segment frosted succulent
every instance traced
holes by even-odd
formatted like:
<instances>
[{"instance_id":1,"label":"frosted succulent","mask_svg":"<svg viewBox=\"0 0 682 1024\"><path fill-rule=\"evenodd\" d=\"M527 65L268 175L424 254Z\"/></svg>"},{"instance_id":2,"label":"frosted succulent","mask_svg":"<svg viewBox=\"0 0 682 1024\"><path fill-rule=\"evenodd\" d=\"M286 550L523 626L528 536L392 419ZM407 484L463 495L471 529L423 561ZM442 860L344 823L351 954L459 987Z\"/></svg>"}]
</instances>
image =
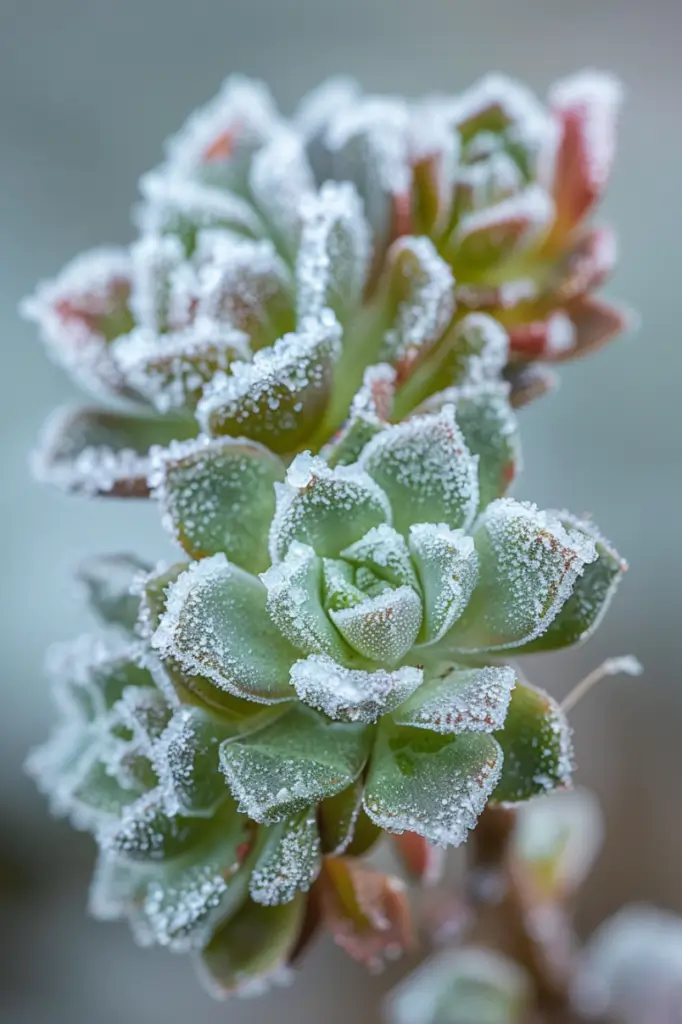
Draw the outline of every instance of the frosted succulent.
<instances>
[{"instance_id":1,"label":"frosted succulent","mask_svg":"<svg viewBox=\"0 0 682 1024\"><path fill-rule=\"evenodd\" d=\"M464 94L409 103L395 98L363 96L352 82L332 81L306 99L293 119L281 118L263 86L236 77L170 141L166 163L142 179L141 236L127 249L101 249L80 257L27 301L24 311L38 322L51 353L91 392L127 405L127 410L99 407L61 412L49 422L36 463L40 475L68 489L127 496L146 495L149 447L198 435L249 437L286 456L319 448L341 428L368 365L390 365L395 383L395 417L400 418L445 388L507 373L516 405L547 388L547 374L532 367L534 359L554 362L586 351L618 332L624 316L591 296L614 264L611 232L584 224L606 185L612 159L619 88L609 77L586 73L554 87L547 109L518 83L488 77Z\"/></svg>"},{"instance_id":2,"label":"frosted succulent","mask_svg":"<svg viewBox=\"0 0 682 1024\"><path fill-rule=\"evenodd\" d=\"M130 555L93 559L80 573L107 634L66 647L54 665L61 724L29 766L56 809L95 835L101 853L90 904L101 918L126 918L138 941L196 953L215 994L254 990L280 977L323 922L348 954L373 966L409 947L412 929L403 884L361 859L387 833L409 876L424 881L437 874L436 848L461 845L484 814L569 785L572 771L571 736L565 713L550 696L525 681L508 658L577 644L595 629L626 566L590 522L509 498L521 455L515 409L544 388L547 379L533 365L584 352L616 329L622 318L591 298L612 257L607 234L583 226L608 177L618 88L607 78L583 75L556 88L547 110L516 84L489 78L463 96L415 102L364 96L350 82L329 82L285 122L262 87L236 78L170 142L166 164L143 179L139 238L128 250L100 250L79 259L26 304L56 357L90 390L118 404L57 413L37 457L37 468L49 481L88 494L154 498L184 561L154 569ZM526 1001L522 984L509 1005Z\"/></svg>"}]
</instances>

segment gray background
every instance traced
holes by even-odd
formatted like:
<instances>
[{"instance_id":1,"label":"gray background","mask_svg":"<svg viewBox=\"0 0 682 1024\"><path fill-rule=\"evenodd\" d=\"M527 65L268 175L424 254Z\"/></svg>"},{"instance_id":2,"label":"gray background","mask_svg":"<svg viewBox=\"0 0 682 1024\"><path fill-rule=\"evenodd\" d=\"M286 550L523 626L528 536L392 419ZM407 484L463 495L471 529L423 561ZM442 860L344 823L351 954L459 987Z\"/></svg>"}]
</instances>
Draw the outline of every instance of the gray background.
<instances>
[{"instance_id":1,"label":"gray background","mask_svg":"<svg viewBox=\"0 0 682 1024\"><path fill-rule=\"evenodd\" d=\"M48 643L83 631L83 613L73 598L69 569L90 551L132 548L157 556L165 551L154 509L133 504L84 504L37 487L27 476L26 456L40 422L55 403L77 397L70 383L45 358L31 328L14 313L19 298L85 246L129 239L128 216L139 172L157 162L162 141L195 105L209 98L230 70L266 77L286 110L321 77L338 70L357 74L368 88L407 92L462 88L487 69L519 75L543 93L553 78L586 66L609 67L625 80L628 90L618 168L603 214L619 226L623 260L610 288L642 314L641 330L588 361L565 368L561 392L522 414L527 468L516 493L545 505L591 512L633 566L603 628L584 649L534 663L533 679L559 695L606 655L635 652L647 666L643 680L609 681L574 713L581 781L596 788L604 800L611 833L579 911L586 928L627 899L646 898L682 911L681 743L682 697L679 650L680 374L682 363L680 320L682 5L678 0L412 0L7 0L0 0L0 268L2 508L0 614L3 660L0 735L0 904L11 950L0 959L0 1017L21 1024L253 1021L342 1022L352 1010L357 1021L375 1021L380 991L400 972L370 980L325 944L308 960L296 987L257 1003L214 1005L194 986L187 961L134 948L123 928L87 922L83 910L92 851L89 841L52 820L20 769L25 749L43 737L51 717L41 673L42 652Z\"/></svg>"}]
</instances>

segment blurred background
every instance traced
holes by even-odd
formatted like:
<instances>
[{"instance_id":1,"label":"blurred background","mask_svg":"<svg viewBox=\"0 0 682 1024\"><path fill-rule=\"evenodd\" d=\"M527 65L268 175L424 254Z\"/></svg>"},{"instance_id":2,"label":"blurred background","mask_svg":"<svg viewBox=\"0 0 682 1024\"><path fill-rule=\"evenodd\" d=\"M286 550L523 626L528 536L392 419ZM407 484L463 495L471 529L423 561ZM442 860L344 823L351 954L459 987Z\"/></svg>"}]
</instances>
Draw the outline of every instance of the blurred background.
<instances>
[{"instance_id":1,"label":"blurred background","mask_svg":"<svg viewBox=\"0 0 682 1024\"><path fill-rule=\"evenodd\" d=\"M526 470L515 493L543 505L590 512L632 565L603 628L583 649L533 662L531 679L559 696L606 656L634 652L646 666L644 678L607 681L573 713L581 782L598 791L607 813L609 840L579 908L579 923L586 931L625 901L646 899L682 912L682 663L680 659L680 559L682 333L680 329L682 2L671 0L342 0L0 0L0 204L1 450L2 460L0 624L3 662L0 725L0 930L8 930L0 965L0 1019L15 1024L137 1024L141 1022L306 1022L377 1021L380 995L406 968L403 964L381 978L369 978L324 942L307 961L296 987L253 1003L214 1004L195 986L187 960L135 948L124 927L89 922L84 909L93 853L91 841L53 820L21 769L26 750L44 737L52 716L40 667L46 645L87 629L70 577L72 566L93 551L136 549L151 557L166 553L154 508L134 503L85 503L36 486L27 474L26 458L42 420L55 404L76 398L74 387L46 359L33 329L15 314L19 299L83 248L106 242L127 242L138 174L158 162L163 139L234 70L266 78L286 111L322 77L341 70L358 76L367 89L408 93L461 89L490 69L524 78L542 94L553 79L584 67L608 67L624 79L628 90L617 171L602 214L619 228L623 258L608 290L640 312L641 330L585 362L564 367L560 392L522 412Z\"/></svg>"}]
</instances>

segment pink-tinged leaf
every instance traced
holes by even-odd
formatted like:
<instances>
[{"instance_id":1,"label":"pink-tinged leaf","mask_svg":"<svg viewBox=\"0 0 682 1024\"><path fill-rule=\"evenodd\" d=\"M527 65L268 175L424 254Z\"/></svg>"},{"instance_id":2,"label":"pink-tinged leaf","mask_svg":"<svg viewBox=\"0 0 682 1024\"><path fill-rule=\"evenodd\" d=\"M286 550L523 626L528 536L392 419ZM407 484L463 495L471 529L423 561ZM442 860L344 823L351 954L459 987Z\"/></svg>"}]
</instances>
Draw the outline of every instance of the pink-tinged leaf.
<instances>
[{"instance_id":1,"label":"pink-tinged leaf","mask_svg":"<svg viewBox=\"0 0 682 1024\"><path fill-rule=\"evenodd\" d=\"M131 497L149 497L147 477L150 468L149 449L154 445L166 446L176 439L182 440L196 434L196 425L190 420L153 419L140 416L131 416L96 408L60 408L47 420L33 458L33 471L38 479L66 491L92 496Z\"/></svg>"},{"instance_id":2,"label":"pink-tinged leaf","mask_svg":"<svg viewBox=\"0 0 682 1024\"><path fill-rule=\"evenodd\" d=\"M557 375L545 367L537 364L528 363L510 367L507 374L511 387L510 396L510 403L513 408L522 408L547 393L555 389L558 385Z\"/></svg>"},{"instance_id":3,"label":"pink-tinged leaf","mask_svg":"<svg viewBox=\"0 0 682 1024\"><path fill-rule=\"evenodd\" d=\"M634 319L628 312L593 298L584 298L571 305L570 314L575 330L575 342L572 350L554 357L554 361L580 357L592 353L605 345L617 336L632 327Z\"/></svg>"},{"instance_id":4,"label":"pink-tinged leaf","mask_svg":"<svg viewBox=\"0 0 682 1024\"><path fill-rule=\"evenodd\" d=\"M131 267L129 255L124 249L98 249L81 255L66 266L57 277L40 285L32 296L24 300L21 308L24 316L38 324L43 339L52 358L63 367L86 389L98 395L126 394L126 385L108 350L111 340L132 329L133 321L129 306L131 283Z\"/></svg>"},{"instance_id":5,"label":"pink-tinged leaf","mask_svg":"<svg viewBox=\"0 0 682 1024\"><path fill-rule=\"evenodd\" d=\"M622 98L622 88L616 79L606 73L584 72L556 84L550 92L550 106L559 126L559 139L554 162L552 190L557 209L557 234L565 234L585 217L600 198L608 182L615 153L617 117Z\"/></svg>"},{"instance_id":6,"label":"pink-tinged leaf","mask_svg":"<svg viewBox=\"0 0 682 1024\"><path fill-rule=\"evenodd\" d=\"M406 831L401 834L393 836L393 841L401 862L410 877L423 884L430 885L436 885L441 881L444 869L444 848L434 846L423 837L414 832Z\"/></svg>"},{"instance_id":7,"label":"pink-tinged leaf","mask_svg":"<svg viewBox=\"0 0 682 1024\"><path fill-rule=\"evenodd\" d=\"M559 359L574 351L576 336L574 325L568 315L562 311L557 311L545 319L534 320L509 329L510 349L513 354L525 360L546 359Z\"/></svg>"},{"instance_id":8,"label":"pink-tinged leaf","mask_svg":"<svg viewBox=\"0 0 682 1024\"><path fill-rule=\"evenodd\" d=\"M373 970L381 969L386 961L395 959L412 947L414 940L408 901L403 884L397 879L378 871L356 858L328 856L325 860L322 874L319 881L323 917L335 941L349 956Z\"/></svg>"},{"instance_id":9,"label":"pink-tinged leaf","mask_svg":"<svg viewBox=\"0 0 682 1024\"><path fill-rule=\"evenodd\" d=\"M551 299L558 304L566 304L598 288L605 283L615 267L618 255L616 238L613 229L607 226L590 229L578 238L558 269L559 281L551 284Z\"/></svg>"},{"instance_id":10,"label":"pink-tinged leaf","mask_svg":"<svg viewBox=\"0 0 682 1024\"><path fill-rule=\"evenodd\" d=\"M453 194L453 182L459 149L459 140L441 104L425 102L415 110L411 128L410 151L413 178L412 199L412 234L427 234L435 238L444 230L451 215Z\"/></svg>"}]
</instances>

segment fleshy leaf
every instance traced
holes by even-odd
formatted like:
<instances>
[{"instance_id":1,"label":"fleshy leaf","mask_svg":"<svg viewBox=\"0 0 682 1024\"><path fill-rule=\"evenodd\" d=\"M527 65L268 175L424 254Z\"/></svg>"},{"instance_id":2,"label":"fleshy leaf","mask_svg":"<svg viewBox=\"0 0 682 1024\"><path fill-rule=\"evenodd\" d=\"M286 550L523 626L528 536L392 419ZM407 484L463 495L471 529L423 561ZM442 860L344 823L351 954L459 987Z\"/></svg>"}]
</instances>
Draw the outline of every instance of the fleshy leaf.
<instances>
[{"instance_id":1,"label":"fleshy leaf","mask_svg":"<svg viewBox=\"0 0 682 1024\"><path fill-rule=\"evenodd\" d=\"M410 527L409 542L410 550L419 578L423 595L424 619L419 639L419 644L430 644L440 639L461 615L466 607L476 584L478 575L478 558L472 539L459 530L453 531L443 524L420 523Z\"/></svg>"},{"instance_id":2,"label":"fleshy leaf","mask_svg":"<svg viewBox=\"0 0 682 1024\"><path fill-rule=\"evenodd\" d=\"M322 602L322 561L308 545L293 541L284 560L271 567L261 577L267 590L267 609L278 629L296 648L305 653L324 653L341 660L347 657L349 652L325 611Z\"/></svg>"},{"instance_id":3,"label":"fleshy leaf","mask_svg":"<svg viewBox=\"0 0 682 1024\"><path fill-rule=\"evenodd\" d=\"M418 589L418 581L413 567L409 548L404 537L388 525L383 524L369 530L363 538L341 552L343 559L357 567L363 567L370 570L380 579L384 580L394 587L408 586Z\"/></svg>"},{"instance_id":4,"label":"fleshy leaf","mask_svg":"<svg viewBox=\"0 0 682 1024\"><path fill-rule=\"evenodd\" d=\"M195 843L208 826L205 820L166 813L161 790L153 790L125 809L118 820L105 827L98 837L102 848L132 860L159 862L179 856Z\"/></svg>"},{"instance_id":5,"label":"fleshy leaf","mask_svg":"<svg viewBox=\"0 0 682 1024\"><path fill-rule=\"evenodd\" d=\"M320 841L314 808L309 808L294 817L272 827L252 872L249 888L251 898L259 904L270 906L290 902L298 892L307 892L319 873L321 866Z\"/></svg>"},{"instance_id":6,"label":"fleshy leaf","mask_svg":"<svg viewBox=\"0 0 682 1024\"><path fill-rule=\"evenodd\" d=\"M273 135L272 139L255 154L249 173L249 189L256 205L269 225L279 247L283 253L290 257L295 255L299 243L301 226L301 210L305 202L314 192L314 182L301 139L294 132L284 129Z\"/></svg>"},{"instance_id":7,"label":"fleshy leaf","mask_svg":"<svg viewBox=\"0 0 682 1024\"><path fill-rule=\"evenodd\" d=\"M184 707L176 712L155 748L153 761L155 769L164 792L166 806L175 809L176 813L210 816L226 794L225 782L219 771L219 744L236 731L235 721L220 717L201 707Z\"/></svg>"},{"instance_id":8,"label":"fleshy leaf","mask_svg":"<svg viewBox=\"0 0 682 1024\"><path fill-rule=\"evenodd\" d=\"M392 410L395 391L396 370L385 362L365 368L362 385L353 398L348 419L337 435L323 449L322 454L331 467L351 464L357 461L362 450L371 439L386 427Z\"/></svg>"},{"instance_id":9,"label":"fleshy leaf","mask_svg":"<svg viewBox=\"0 0 682 1024\"><path fill-rule=\"evenodd\" d=\"M173 439L182 440L196 435L196 426L189 420L153 419L94 408L72 409L57 409L45 424L33 460L33 470L38 479L64 490L90 496L101 495L116 497L148 497L147 477L149 466L148 450L155 445L168 445Z\"/></svg>"},{"instance_id":10,"label":"fleshy leaf","mask_svg":"<svg viewBox=\"0 0 682 1024\"><path fill-rule=\"evenodd\" d=\"M200 558L222 552L233 562L254 574L268 565L267 541L270 522L275 510L274 482L283 480L285 471L279 458L259 444L243 439L220 438L211 440L201 437L188 442L172 444L169 448L153 451L150 484L164 511L164 524L191 557Z\"/></svg>"},{"instance_id":11,"label":"fleshy leaf","mask_svg":"<svg viewBox=\"0 0 682 1024\"><path fill-rule=\"evenodd\" d=\"M557 208L557 222L562 234L568 231L585 216L601 196L609 177L615 151L615 136L616 120L622 97L622 89L619 82L609 75L592 72L584 72L554 85L549 96L552 111L559 124L561 133L554 163L553 190Z\"/></svg>"},{"instance_id":12,"label":"fleshy leaf","mask_svg":"<svg viewBox=\"0 0 682 1024\"><path fill-rule=\"evenodd\" d=\"M330 558L337 557L341 551L362 538L371 528L390 520L390 508L386 496L370 477L355 466L330 469L323 459L305 453L295 458L288 470L285 485L277 491L277 509L270 532L270 550L273 563L281 562L294 540L307 544L319 555Z\"/></svg>"},{"instance_id":13,"label":"fleshy leaf","mask_svg":"<svg viewBox=\"0 0 682 1024\"><path fill-rule=\"evenodd\" d=\"M335 720L342 721L371 723L402 703L421 684L422 672L419 668L406 666L389 671L382 669L371 671L346 668L326 656L312 655L306 659L296 662L291 670L291 681L300 699Z\"/></svg>"},{"instance_id":14,"label":"fleshy leaf","mask_svg":"<svg viewBox=\"0 0 682 1024\"><path fill-rule=\"evenodd\" d=\"M572 749L570 728L564 715L554 700L542 691L527 684L517 683L512 696L504 726L495 736L504 753L502 773L492 798L498 802L520 802L569 784L572 770Z\"/></svg>"},{"instance_id":15,"label":"fleshy leaf","mask_svg":"<svg viewBox=\"0 0 682 1024\"><path fill-rule=\"evenodd\" d=\"M137 619L139 606L139 596L131 592L131 587L136 578L150 571L150 566L131 554L94 556L81 565L77 573L77 578L86 590L90 605L102 622L108 625L119 627L132 634Z\"/></svg>"},{"instance_id":16,"label":"fleshy leaf","mask_svg":"<svg viewBox=\"0 0 682 1024\"><path fill-rule=\"evenodd\" d=\"M423 729L386 724L379 729L372 756L364 800L365 810L373 821L388 831L412 831L439 845L460 845L476 822L499 778L502 764L502 751L493 737L484 733L445 734L439 735Z\"/></svg>"},{"instance_id":17,"label":"fleshy leaf","mask_svg":"<svg viewBox=\"0 0 682 1024\"><path fill-rule=\"evenodd\" d=\"M399 382L409 375L414 366L440 338L450 322L454 311L454 283L450 267L438 254L432 242L426 237L406 237L396 241L387 255L386 296L387 315L390 325L385 332L379 354L380 359L396 366Z\"/></svg>"},{"instance_id":18,"label":"fleshy leaf","mask_svg":"<svg viewBox=\"0 0 682 1024\"><path fill-rule=\"evenodd\" d=\"M514 670L509 667L490 667L479 668L455 668L428 679L406 702L393 712L393 718L399 725L414 726L440 733L481 732L491 732L503 728L516 678Z\"/></svg>"},{"instance_id":19,"label":"fleshy leaf","mask_svg":"<svg viewBox=\"0 0 682 1024\"><path fill-rule=\"evenodd\" d=\"M567 531L556 517L540 511L533 505L499 498L486 508L474 532L474 541L479 558L479 582L463 615L452 628L445 641L452 649L472 651L518 647L541 635L555 618L571 594L581 572L596 556L593 540L573 529Z\"/></svg>"},{"instance_id":20,"label":"fleshy leaf","mask_svg":"<svg viewBox=\"0 0 682 1024\"><path fill-rule=\"evenodd\" d=\"M326 308L331 308L342 324L360 301L366 279L371 251L369 230L357 192L349 182L326 181L318 193L304 204L302 211L303 227L296 265L298 319L311 315L318 315Z\"/></svg>"},{"instance_id":21,"label":"fleshy leaf","mask_svg":"<svg viewBox=\"0 0 682 1024\"><path fill-rule=\"evenodd\" d=\"M445 523L452 529L465 528L472 522L478 503L477 460L470 455L455 420L452 408L446 407L440 414L420 416L387 429L370 441L361 454L359 465L371 476L387 495L391 504L394 527L404 535L414 523L426 522Z\"/></svg>"},{"instance_id":22,"label":"fleshy leaf","mask_svg":"<svg viewBox=\"0 0 682 1024\"><path fill-rule=\"evenodd\" d=\"M373 969L379 969L388 961L396 959L412 946L414 941L408 900L403 883L397 878L385 874L352 857L328 856L325 861L320 883L324 919L335 941L349 956Z\"/></svg>"},{"instance_id":23,"label":"fleshy leaf","mask_svg":"<svg viewBox=\"0 0 682 1024\"><path fill-rule=\"evenodd\" d=\"M364 785L360 779L352 785L331 797L323 800L319 806L319 823L322 854L340 854L345 852L353 841L361 808Z\"/></svg>"},{"instance_id":24,"label":"fleshy leaf","mask_svg":"<svg viewBox=\"0 0 682 1024\"><path fill-rule=\"evenodd\" d=\"M554 213L554 205L549 195L537 185L530 185L525 191L483 209L472 212L463 217L448 243L456 276L465 280L473 274L485 272L520 254L543 235L551 224Z\"/></svg>"},{"instance_id":25,"label":"fleshy leaf","mask_svg":"<svg viewBox=\"0 0 682 1024\"><path fill-rule=\"evenodd\" d=\"M302 323L298 331L284 336L271 347L256 353L252 362L232 364L231 375L218 374L206 390L197 410L197 417L203 429L210 435L246 436L263 443L278 453L295 451L310 437L324 415L331 395L333 366L339 351L341 329L331 311L324 311L318 319L309 318Z\"/></svg>"},{"instance_id":26,"label":"fleshy leaf","mask_svg":"<svg viewBox=\"0 0 682 1024\"><path fill-rule=\"evenodd\" d=\"M597 556L595 560L588 564L574 585L573 592L545 632L534 640L518 649L518 654L553 650L581 642L589 637L599 625L628 565L589 521L581 520L567 514L558 514L564 528L579 531L594 542Z\"/></svg>"},{"instance_id":27,"label":"fleshy leaf","mask_svg":"<svg viewBox=\"0 0 682 1024\"><path fill-rule=\"evenodd\" d=\"M145 202L138 214L138 227L145 233L172 233L180 237L188 253L195 249L198 232L208 229L221 229L251 238L261 238L265 228L251 204L236 194L158 172L152 172L141 177L140 188Z\"/></svg>"},{"instance_id":28,"label":"fleshy leaf","mask_svg":"<svg viewBox=\"0 0 682 1024\"><path fill-rule=\"evenodd\" d=\"M224 998L233 993L254 994L263 992L287 963L297 943L304 919L307 898L299 893L291 902L274 906L263 906L249 899L213 936L201 955L202 973L211 994L218 998Z\"/></svg>"},{"instance_id":29,"label":"fleshy leaf","mask_svg":"<svg viewBox=\"0 0 682 1024\"><path fill-rule=\"evenodd\" d=\"M493 500L503 496L514 481L521 459L519 430L517 421L509 402L509 385L489 382L452 389L448 396L454 406L456 419L468 448L474 456L478 456L479 509L483 510Z\"/></svg>"},{"instance_id":30,"label":"fleshy leaf","mask_svg":"<svg viewBox=\"0 0 682 1024\"><path fill-rule=\"evenodd\" d=\"M109 345L114 338L129 331L134 324L129 305L132 267L129 255L124 249L98 249L83 254L68 264L54 280L41 284L34 295L22 302L21 311L26 318L36 322L52 358L70 373L88 390L97 395L126 394L126 385L109 353Z\"/></svg>"},{"instance_id":31,"label":"fleshy leaf","mask_svg":"<svg viewBox=\"0 0 682 1024\"><path fill-rule=\"evenodd\" d=\"M389 994L387 1006L387 1024L522 1024L532 1003L532 986L528 973L513 960L492 949L471 946L445 950L430 957Z\"/></svg>"},{"instance_id":32,"label":"fleshy leaf","mask_svg":"<svg viewBox=\"0 0 682 1024\"><path fill-rule=\"evenodd\" d=\"M407 654L416 640L422 624L422 604L420 595L410 586L402 586L395 589L387 588L375 597L368 598L355 606L336 610L330 609L329 616L345 640L356 652L374 662L395 665Z\"/></svg>"},{"instance_id":33,"label":"fleshy leaf","mask_svg":"<svg viewBox=\"0 0 682 1024\"><path fill-rule=\"evenodd\" d=\"M289 669L298 654L277 630L266 610L267 591L261 581L228 562L224 555L216 555L194 564L170 587L166 609L152 638L152 645L161 655L175 658L187 672L206 677L219 689L256 702L269 704L292 699L293 693L288 681Z\"/></svg>"},{"instance_id":34,"label":"fleshy leaf","mask_svg":"<svg viewBox=\"0 0 682 1024\"><path fill-rule=\"evenodd\" d=\"M367 728L361 725L335 723L300 705L294 705L262 729L224 742L221 748L221 767L235 796L240 802L240 809L255 820L268 822L279 821L347 788L359 775L367 758L369 738Z\"/></svg>"}]
</instances>

